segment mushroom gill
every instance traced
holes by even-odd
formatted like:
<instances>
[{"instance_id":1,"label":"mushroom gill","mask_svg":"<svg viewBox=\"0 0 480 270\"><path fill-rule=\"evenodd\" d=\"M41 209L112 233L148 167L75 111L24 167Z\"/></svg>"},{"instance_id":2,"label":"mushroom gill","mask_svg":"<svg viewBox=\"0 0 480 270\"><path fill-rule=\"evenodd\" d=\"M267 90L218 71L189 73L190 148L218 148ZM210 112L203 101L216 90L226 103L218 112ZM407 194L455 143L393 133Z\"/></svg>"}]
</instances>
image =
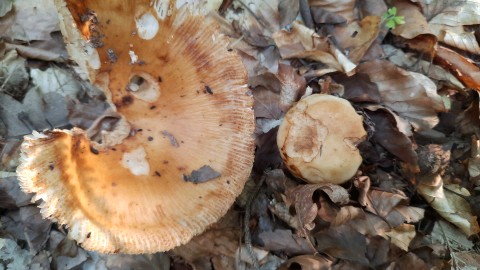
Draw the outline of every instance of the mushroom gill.
<instances>
[{"instance_id":1,"label":"mushroom gill","mask_svg":"<svg viewBox=\"0 0 480 270\"><path fill-rule=\"evenodd\" d=\"M251 96L247 94L247 74L239 56L233 51L227 49L228 39L220 34L215 21L187 5L177 9L171 1L136 0L132 1L54 0L62 21L61 26L70 56L85 70L91 82L103 90L113 109L122 117L113 131L103 133L101 143L92 142L82 129L47 131L26 136L22 148L22 162L17 171L24 191L36 193L35 200L41 200L42 216L54 219L69 228L69 235L86 249L107 253L148 253L168 250L186 242L224 215L242 189L252 167L254 144L252 136L254 125Z\"/></svg>"}]
</instances>

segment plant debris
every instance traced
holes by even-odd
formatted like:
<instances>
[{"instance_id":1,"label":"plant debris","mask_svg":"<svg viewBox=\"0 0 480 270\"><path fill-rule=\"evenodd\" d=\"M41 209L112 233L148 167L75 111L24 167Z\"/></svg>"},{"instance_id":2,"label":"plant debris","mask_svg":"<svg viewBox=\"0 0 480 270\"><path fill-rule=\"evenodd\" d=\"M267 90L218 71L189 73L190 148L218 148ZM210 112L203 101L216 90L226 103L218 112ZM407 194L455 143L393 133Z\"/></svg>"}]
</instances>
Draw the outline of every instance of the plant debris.
<instances>
[{"instance_id":1,"label":"plant debris","mask_svg":"<svg viewBox=\"0 0 480 270\"><path fill-rule=\"evenodd\" d=\"M19 148L23 135L38 131L77 127L88 130L90 138L99 143L121 119L108 105L109 98L84 80L89 76L69 60L59 31L57 15L49 0L21 1L0 0L0 135L1 141L0 178L0 260L7 269L265 269L480 269L480 97L479 1L375 0L362 1L344 0L205 0L206 6L197 1L153 1L152 6L159 12L153 16L160 22L169 18L174 7L188 4L209 11L231 43L224 51L239 54L246 69L255 118L255 160L250 177L235 204L219 221L187 243L168 252L145 255L105 254L87 251L66 235L70 229L42 218L37 203L31 203L31 195L23 193L15 172L20 157ZM353 142L361 156L361 166L342 184L325 183L318 177L311 183L306 183L297 172L288 170L277 144L278 127L291 120L287 112L314 94L334 96L352 105L354 117L360 119L367 134L361 143L349 137L339 139L343 143ZM161 143L173 151L183 151L191 142L171 127L182 125L172 121L161 105L148 102L133 102L133 96L119 97L119 104L126 107L144 105L148 114L158 114L173 123L161 128L159 134L152 134L147 125L161 125L155 121L131 128L147 144ZM171 170L190 186L207 186L230 174L229 170L215 171L215 158L199 161L190 167L175 167L173 158L167 157L149 171L156 181L172 181L166 176ZM302 146L309 153L319 153L326 149L321 141L313 141L307 130L316 128L320 136L328 114L313 110L308 116L316 121L295 121L292 125L306 125L296 134L302 139L291 148ZM153 54L142 55L138 46L127 46L123 54L108 45L101 57L110 65L117 65L125 58L133 69L150 65ZM101 32L112 24L108 21L101 21L95 10L84 10L79 21L89 35L87 42L92 48L100 48L109 42ZM236 105L240 100L223 101L218 83L201 79L202 84L194 89L197 94L227 108ZM191 95L179 94L188 104L171 112L187 109L185 117L199 121L207 116L197 112L202 105L190 100ZM163 98L170 75L162 70L151 80L159 83ZM182 70L193 80L214 64L199 58L202 66L198 73ZM181 127L185 130L228 127L228 121L220 121L205 127ZM221 138L219 146L231 143L230 135L205 136L206 141ZM91 147L90 151L98 154L102 151L119 152L119 146L102 149ZM198 209L206 207L206 197L194 195ZM148 79L134 85L129 94L137 94ZM333 115L327 120L348 127L345 120ZM47 163L46 174L58 168L58 163ZM128 29L128 38L135 39L142 33ZM326 159L338 158L337 148ZM163 58L166 67L173 60ZM96 237L95 233L88 233L88 240ZM225 182L225 192L233 183ZM107 184L118 188L118 181ZM222 77L232 73L226 68ZM92 57L90 50L81 55Z\"/></svg>"}]
</instances>

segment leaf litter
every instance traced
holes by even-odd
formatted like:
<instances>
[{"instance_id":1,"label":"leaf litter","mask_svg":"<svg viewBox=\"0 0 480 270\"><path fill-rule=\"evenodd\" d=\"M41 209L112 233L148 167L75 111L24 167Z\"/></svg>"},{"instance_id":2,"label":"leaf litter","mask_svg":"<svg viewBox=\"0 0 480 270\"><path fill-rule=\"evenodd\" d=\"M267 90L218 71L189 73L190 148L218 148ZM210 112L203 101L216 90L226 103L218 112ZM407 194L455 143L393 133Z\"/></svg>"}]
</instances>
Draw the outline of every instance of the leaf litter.
<instances>
[{"instance_id":1,"label":"leaf litter","mask_svg":"<svg viewBox=\"0 0 480 270\"><path fill-rule=\"evenodd\" d=\"M479 241L480 153L479 72L478 17L475 13L480 4L477 0L459 1L385 1L273 0L264 1L224 0L219 13L211 14L219 21L222 31L231 38L230 48L236 50L244 61L255 103L256 131L256 148L254 169L244 191L230 211L207 231L170 252L147 255L100 254L84 250L66 236L66 228L41 218L38 208L20 190L14 173L18 160L18 147L23 135L42 130L75 126L91 130L93 135L113 124L97 120L112 118L103 96L74 72L75 67L67 64L64 44L58 37L57 18L43 1L6 1L0 3L0 114L1 158L0 200L1 216L0 261L10 269L338 269L474 269L479 268ZM307 184L295 178L283 167L276 143L277 128L287 110L303 97L313 93L333 94L349 100L363 117L368 137L359 147L364 161L356 176L343 185ZM397 8L396 16L403 16L405 21L389 31L383 16L392 7ZM207 175L195 182L215 181L216 173L211 167L200 172ZM178 144L172 134L166 133L166 137Z\"/></svg>"}]
</instances>

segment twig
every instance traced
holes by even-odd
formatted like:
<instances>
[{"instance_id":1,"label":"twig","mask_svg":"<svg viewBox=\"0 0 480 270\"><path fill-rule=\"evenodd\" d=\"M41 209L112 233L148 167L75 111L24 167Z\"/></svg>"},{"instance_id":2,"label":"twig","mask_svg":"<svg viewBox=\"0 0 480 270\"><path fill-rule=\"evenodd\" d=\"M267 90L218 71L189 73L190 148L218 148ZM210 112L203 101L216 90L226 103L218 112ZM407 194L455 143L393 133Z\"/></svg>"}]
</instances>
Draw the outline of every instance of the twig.
<instances>
[{"instance_id":1,"label":"twig","mask_svg":"<svg viewBox=\"0 0 480 270\"><path fill-rule=\"evenodd\" d=\"M265 173L261 178L261 179L256 185L253 191L248 198L245 208L244 221L243 227L244 233L244 240L247 251L252 260L253 265L254 269L260 269L260 266L258 260L253 251L253 248L251 240L251 236L250 232L249 223L251 215L251 206L254 200L258 194L260 190L261 187L265 181L266 177Z\"/></svg>"}]
</instances>

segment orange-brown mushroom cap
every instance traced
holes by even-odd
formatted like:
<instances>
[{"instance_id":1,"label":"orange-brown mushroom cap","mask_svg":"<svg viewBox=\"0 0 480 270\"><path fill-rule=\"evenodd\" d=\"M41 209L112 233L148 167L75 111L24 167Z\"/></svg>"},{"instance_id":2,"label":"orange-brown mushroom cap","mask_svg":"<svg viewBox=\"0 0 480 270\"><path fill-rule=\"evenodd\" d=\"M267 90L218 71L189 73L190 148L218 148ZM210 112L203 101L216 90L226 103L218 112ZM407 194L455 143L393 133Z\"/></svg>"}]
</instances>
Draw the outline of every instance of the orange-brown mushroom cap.
<instances>
[{"instance_id":1,"label":"orange-brown mushroom cap","mask_svg":"<svg viewBox=\"0 0 480 270\"><path fill-rule=\"evenodd\" d=\"M137 0L133 1L55 0L63 21L62 29L72 57L84 67L93 83L101 88L121 118L114 131L105 133L100 144L91 141L82 129L56 130L26 136L22 148L22 163L17 170L23 190L36 193L35 200L41 199L42 214L68 226L70 236L87 249L103 252L146 253L168 250L187 241L224 215L242 189L252 167L254 146L253 139L254 121L251 96L247 93L246 72L239 55L227 49L228 39L220 34L214 21L184 7L177 10L167 1L166 9L163 1ZM85 47L85 52L74 48L79 44Z\"/></svg>"}]
</instances>

